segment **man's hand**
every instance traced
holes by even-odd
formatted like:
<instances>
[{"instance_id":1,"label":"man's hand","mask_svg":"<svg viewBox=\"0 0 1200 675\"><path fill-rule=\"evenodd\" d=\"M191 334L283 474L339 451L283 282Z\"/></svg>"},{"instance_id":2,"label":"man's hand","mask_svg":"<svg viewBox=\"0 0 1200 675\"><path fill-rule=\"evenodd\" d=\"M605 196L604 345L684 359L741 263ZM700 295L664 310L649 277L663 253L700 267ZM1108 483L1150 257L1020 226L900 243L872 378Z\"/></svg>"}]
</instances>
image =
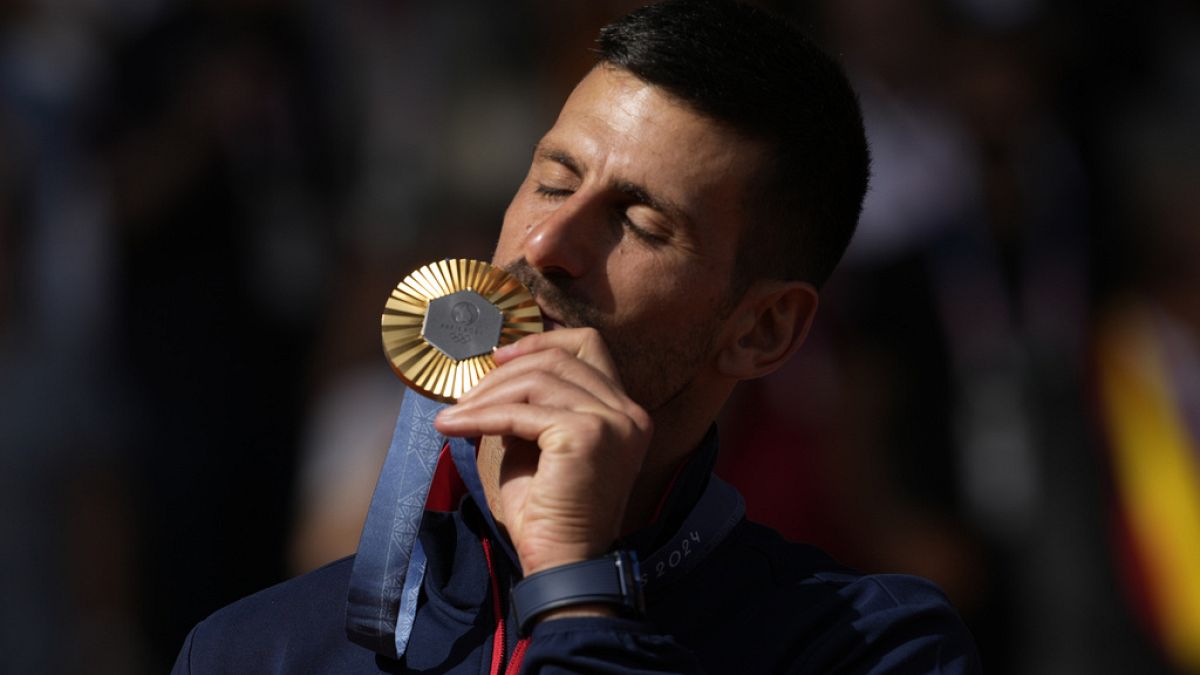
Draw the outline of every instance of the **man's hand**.
<instances>
[{"instance_id":1,"label":"man's hand","mask_svg":"<svg viewBox=\"0 0 1200 675\"><path fill-rule=\"evenodd\" d=\"M505 451L500 461L498 502L502 513L495 514L507 529L526 575L552 567L603 555L620 534L625 509L651 438L653 425L649 415L625 394L608 351L595 329L565 329L529 336L494 353L499 366L453 406L443 411L436 420L437 429L448 436L500 436Z\"/></svg>"}]
</instances>

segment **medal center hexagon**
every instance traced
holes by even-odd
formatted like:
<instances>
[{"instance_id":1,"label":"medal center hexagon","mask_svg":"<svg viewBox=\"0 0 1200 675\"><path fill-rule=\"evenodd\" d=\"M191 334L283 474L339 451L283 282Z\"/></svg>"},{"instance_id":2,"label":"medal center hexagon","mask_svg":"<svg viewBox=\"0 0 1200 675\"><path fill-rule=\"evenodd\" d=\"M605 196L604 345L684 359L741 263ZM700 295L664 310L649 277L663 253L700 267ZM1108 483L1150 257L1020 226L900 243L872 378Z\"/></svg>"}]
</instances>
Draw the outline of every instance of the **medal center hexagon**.
<instances>
[{"instance_id":1,"label":"medal center hexagon","mask_svg":"<svg viewBox=\"0 0 1200 675\"><path fill-rule=\"evenodd\" d=\"M422 329L422 335L426 341L452 359L459 361L491 352L498 343L503 320L502 312L497 307L475 291L463 290L430 301Z\"/></svg>"}]
</instances>

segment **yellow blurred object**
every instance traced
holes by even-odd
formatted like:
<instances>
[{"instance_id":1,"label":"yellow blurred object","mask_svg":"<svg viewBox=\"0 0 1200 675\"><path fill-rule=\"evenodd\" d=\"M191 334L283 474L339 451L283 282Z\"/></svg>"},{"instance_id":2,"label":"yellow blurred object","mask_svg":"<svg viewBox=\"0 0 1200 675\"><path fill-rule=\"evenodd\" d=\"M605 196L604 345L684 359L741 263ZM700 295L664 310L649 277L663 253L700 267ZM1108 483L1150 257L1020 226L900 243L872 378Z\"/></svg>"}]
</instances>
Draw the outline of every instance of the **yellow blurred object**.
<instances>
[{"instance_id":1,"label":"yellow blurred object","mask_svg":"<svg viewBox=\"0 0 1200 675\"><path fill-rule=\"evenodd\" d=\"M1171 385L1172 373L1153 309L1133 304L1116 313L1101 326L1098 342L1098 373L1102 410L1110 443L1117 499L1127 521L1130 540L1145 576L1143 591L1153 614L1152 618L1170 658L1179 665L1200 672L1200 475L1196 442L1188 428Z\"/></svg>"}]
</instances>

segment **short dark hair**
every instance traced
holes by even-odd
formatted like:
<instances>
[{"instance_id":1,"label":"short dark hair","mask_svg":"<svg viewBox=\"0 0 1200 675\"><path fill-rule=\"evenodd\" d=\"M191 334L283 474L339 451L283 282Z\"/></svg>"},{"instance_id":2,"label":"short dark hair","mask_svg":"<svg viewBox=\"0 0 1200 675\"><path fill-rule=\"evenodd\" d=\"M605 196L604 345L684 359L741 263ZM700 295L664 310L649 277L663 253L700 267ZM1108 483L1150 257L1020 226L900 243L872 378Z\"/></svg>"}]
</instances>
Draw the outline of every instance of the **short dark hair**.
<instances>
[{"instance_id":1,"label":"short dark hair","mask_svg":"<svg viewBox=\"0 0 1200 675\"><path fill-rule=\"evenodd\" d=\"M621 68L675 96L702 114L767 145L769 155L763 171L753 182L747 212L752 220L742 232L733 274L738 295L756 278L804 280L820 287L832 272L854 233L868 181L869 156L859 103L840 65L791 24L758 8L728 0L665 0L636 10L603 28L598 39L599 63Z\"/></svg>"}]
</instances>

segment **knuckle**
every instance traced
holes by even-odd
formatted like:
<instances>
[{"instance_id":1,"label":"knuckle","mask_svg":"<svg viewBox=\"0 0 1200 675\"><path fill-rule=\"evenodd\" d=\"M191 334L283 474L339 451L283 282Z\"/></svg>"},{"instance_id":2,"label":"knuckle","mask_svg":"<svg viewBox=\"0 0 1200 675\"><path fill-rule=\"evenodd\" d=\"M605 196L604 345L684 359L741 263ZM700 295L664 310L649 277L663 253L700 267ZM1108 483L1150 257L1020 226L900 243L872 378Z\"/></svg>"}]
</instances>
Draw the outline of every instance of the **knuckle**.
<instances>
[{"instance_id":1,"label":"knuckle","mask_svg":"<svg viewBox=\"0 0 1200 675\"><path fill-rule=\"evenodd\" d=\"M581 328L581 336L583 341L587 343L601 343L603 342L599 331L595 328L590 326Z\"/></svg>"},{"instance_id":2,"label":"knuckle","mask_svg":"<svg viewBox=\"0 0 1200 675\"><path fill-rule=\"evenodd\" d=\"M557 399L558 388L560 385L558 378L543 370L539 370L529 374L526 382L528 387L527 392L529 396L534 396L540 400L553 401Z\"/></svg>"},{"instance_id":3,"label":"knuckle","mask_svg":"<svg viewBox=\"0 0 1200 675\"><path fill-rule=\"evenodd\" d=\"M640 416L628 413L618 416L618 421L616 425L617 433L625 445L639 445L649 437L648 433L650 424L648 416Z\"/></svg>"},{"instance_id":4,"label":"knuckle","mask_svg":"<svg viewBox=\"0 0 1200 675\"><path fill-rule=\"evenodd\" d=\"M626 416L630 419L635 428L640 432L644 434L652 433L653 429L653 419L646 410L639 405L630 401L625 411Z\"/></svg>"},{"instance_id":5,"label":"knuckle","mask_svg":"<svg viewBox=\"0 0 1200 675\"><path fill-rule=\"evenodd\" d=\"M523 379L525 386L529 387L534 391L540 391L544 390L552 385L554 378L545 371L541 370L536 370L526 374Z\"/></svg>"},{"instance_id":6,"label":"knuckle","mask_svg":"<svg viewBox=\"0 0 1200 675\"><path fill-rule=\"evenodd\" d=\"M600 438L606 435L608 425L604 419L597 415L584 415L581 419L579 425L579 432L584 435L591 438Z\"/></svg>"}]
</instances>

